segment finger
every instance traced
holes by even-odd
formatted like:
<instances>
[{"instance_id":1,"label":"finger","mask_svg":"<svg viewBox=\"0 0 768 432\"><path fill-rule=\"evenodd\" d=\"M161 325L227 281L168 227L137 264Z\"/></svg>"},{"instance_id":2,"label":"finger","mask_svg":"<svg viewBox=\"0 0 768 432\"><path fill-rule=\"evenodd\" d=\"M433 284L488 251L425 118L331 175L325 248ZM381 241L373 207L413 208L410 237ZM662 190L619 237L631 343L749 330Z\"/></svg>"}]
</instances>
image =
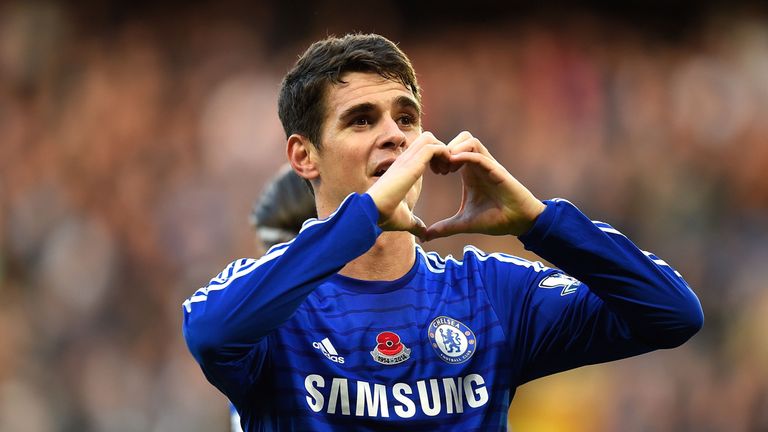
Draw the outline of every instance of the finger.
<instances>
[{"instance_id":1,"label":"finger","mask_svg":"<svg viewBox=\"0 0 768 432\"><path fill-rule=\"evenodd\" d=\"M476 152L470 151L462 151L464 152L451 153L449 157L452 163L458 163L458 162L479 164L486 165L492 165L494 161L486 156Z\"/></svg>"},{"instance_id":2,"label":"finger","mask_svg":"<svg viewBox=\"0 0 768 432\"><path fill-rule=\"evenodd\" d=\"M429 163L431 167L445 168L446 174L450 163L451 154L445 145L441 143L426 144L420 152L420 156L424 164ZM435 171L441 173L443 172L437 171Z\"/></svg>"},{"instance_id":3,"label":"finger","mask_svg":"<svg viewBox=\"0 0 768 432\"><path fill-rule=\"evenodd\" d=\"M449 143L448 147L451 154L456 154L466 152L477 153L495 161L495 160L478 138L473 137L470 133L465 131L457 136L456 138ZM454 172L460 169L463 165L463 163L455 162L451 162L449 171Z\"/></svg>"},{"instance_id":4,"label":"finger","mask_svg":"<svg viewBox=\"0 0 768 432\"><path fill-rule=\"evenodd\" d=\"M467 140L473 138L472 134L470 132L466 131L462 131L447 144L449 148L459 143Z\"/></svg>"},{"instance_id":5,"label":"finger","mask_svg":"<svg viewBox=\"0 0 768 432\"><path fill-rule=\"evenodd\" d=\"M468 139L452 143L449 147L450 152L453 154L464 152L478 152L477 145L480 141L475 138L471 137Z\"/></svg>"},{"instance_id":6,"label":"finger","mask_svg":"<svg viewBox=\"0 0 768 432\"><path fill-rule=\"evenodd\" d=\"M512 175L502 166L492 159L478 153L468 152L464 152L451 156L451 163L463 163L465 166L472 165L480 168L485 174L492 183L497 184L509 181L516 181Z\"/></svg>"},{"instance_id":7,"label":"finger","mask_svg":"<svg viewBox=\"0 0 768 432\"><path fill-rule=\"evenodd\" d=\"M452 153L457 153L463 151L475 151L473 144L476 140L470 133L465 131L460 134L450 142L447 146Z\"/></svg>"},{"instance_id":8,"label":"finger","mask_svg":"<svg viewBox=\"0 0 768 432\"><path fill-rule=\"evenodd\" d=\"M410 152L414 153L419 151L423 146L431 144L437 144L446 145L436 138L434 134L428 131L425 131L420 134L413 142L408 148L404 154Z\"/></svg>"},{"instance_id":9,"label":"finger","mask_svg":"<svg viewBox=\"0 0 768 432\"><path fill-rule=\"evenodd\" d=\"M474 137L472 137L463 141L457 142L452 145L449 145L449 149L451 154L455 154L465 152L472 152L481 154L484 156L495 160L487 149L480 140Z\"/></svg>"},{"instance_id":10,"label":"finger","mask_svg":"<svg viewBox=\"0 0 768 432\"><path fill-rule=\"evenodd\" d=\"M388 219L398 204L405 196L411 188L422 176L429 163L433 158L437 158L449 161L450 155L445 145L436 140L438 143L420 143L416 149L410 148L398 157L387 172L366 191L374 201L377 207L385 216L385 220Z\"/></svg>"},{"instance_id":11,"label":"finger","mask_svg":"<svg viewBox=\"0 0 768 432\"><path fill-rule=\"evenodd\" d=\"M489 171L494 169L499 166L497 162L491 158L475 152L463 152L450 155L450 160L452 164L469 164L478 165Z\"/></svg>"},{"instance_id":12,"label":"finger","mask_svg":"<svg viewBox=\"0 0 768 432\"><path fill-rule=\"evenodd\" d=\"M478 153L479 153L493 160L495 160L495 159L491 154L487 148L479 139L475 138L476 142L475 144L477 148Z\"/></svg>"},{"instance_id":13,"label":"finger","mask_svg":"<svg viewBox=\"0 0 768 432\"><path fill-rule=\"evenodd\" d=\"M447 149L447 146L435 137L432 133L427 131L422 133L414 142L415 148L410 148L400 157L409 157L405 153L420 154L419 161L425 164L428 162L433 172L441 174L445 174L449 171L450 163L450 153Z\"/></svg>"},{"instance_id":14,"label":"finger","mask_svg":"<svg viewBox=\"0 0 768 432\"><path fill-rule=\"evenodd\" d=\"M463 167L465 163L460 161L454 161L452 160L449 165L449 169L451 173L455 172L462 168Z\"/></svg>"},{"instance_id":15,"label":"finger","mask_svg":"<svg viewBox=\"0 0 768 432\"><path fill-rule=\"evenodd\" d=\"M457 213L457 214L447 219L442 220L435 223L426 229L425 235L426 241L430 241L434 239L446 237L457 234L469 232L469 223L464 218L462 213Z\"/></svg>"},{"instance_id":16,"label":"finger","mask_svg":"<svg viewBox=\"0 0 768 432\"><path fill-rule=\"evenodd\" d=\"M425 131L420 134L417 138L410 143L402 154L397 158L400 159L406 160L421 151L422 148L427 145L441 142L429 131Z\"/></svg>"},{"instance_id":17,"label":"finger","mask_svg":"<svg viewBox=\"0 0 768 432\"><path fill-rule=\"evenodd\" d=\"M411 212L412 226L408 229L408 233L409 232L415 236L422 242L426 241L427 229L425 224L419 217L412 213Z\"/></svg>"}]
</instances>

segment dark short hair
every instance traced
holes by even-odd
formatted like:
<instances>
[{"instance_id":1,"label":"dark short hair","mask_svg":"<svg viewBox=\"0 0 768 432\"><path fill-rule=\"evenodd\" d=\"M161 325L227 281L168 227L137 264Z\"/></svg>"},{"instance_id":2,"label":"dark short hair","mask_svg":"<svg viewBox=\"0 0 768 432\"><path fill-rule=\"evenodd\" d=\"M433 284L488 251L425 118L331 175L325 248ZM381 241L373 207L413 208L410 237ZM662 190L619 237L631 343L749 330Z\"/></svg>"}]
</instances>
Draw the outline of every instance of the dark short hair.
<instances>
[{"instance_id":1,"label":"dark short hair","mask_svg":"<svg viewBox=\"0 0 768 432\"><path fill-rule=\"evenodd\" d=\"M289 241L298 234L305 220L317 217L314 197L301 178L291 169L289 164L285 164L269 181L252 208L249 219L253 227L256 231L265 249L269 249L276 244Z\"/></svg>"},{"instance_id":2,"label":"dark short hair","mask_svg":"<svg viewBox=\"0 0 768 432\"><path fill-rule=\"evenodd\" d=\"M318 149L322 147L321 139L323 122L325 117L326 103L325 97L331 84L345 83L341 77L347 72L369 72L376 73L387 79L398 81L411 91L416 99L420 102L419 89L414 70L408 57L391 41L377 34L348 34L340 38L332 36L312 44L283 79L278 100L278 113L287 137L295 133L307 137Z\"/></svg>"}]
</instances>

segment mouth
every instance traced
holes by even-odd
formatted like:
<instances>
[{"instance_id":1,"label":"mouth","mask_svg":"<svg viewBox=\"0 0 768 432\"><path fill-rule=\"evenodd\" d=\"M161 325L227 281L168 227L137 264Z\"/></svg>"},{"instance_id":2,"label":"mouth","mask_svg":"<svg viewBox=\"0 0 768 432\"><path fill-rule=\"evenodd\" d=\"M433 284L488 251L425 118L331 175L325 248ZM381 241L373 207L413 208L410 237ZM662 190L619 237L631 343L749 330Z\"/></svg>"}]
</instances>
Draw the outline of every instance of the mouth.
<instances>
[{"instance_id":1,"label":"mouth","mask_svg":"<svg viewBox=\"0 0 768 432\"><path fill-rule=\"evenodd\" d=\"M394 162L395 160L394 158L392 159L388 159L378 164L375 169L373 173L373 177L380 177L385 174L390 167Z\"/></svg>"}]
</instances>

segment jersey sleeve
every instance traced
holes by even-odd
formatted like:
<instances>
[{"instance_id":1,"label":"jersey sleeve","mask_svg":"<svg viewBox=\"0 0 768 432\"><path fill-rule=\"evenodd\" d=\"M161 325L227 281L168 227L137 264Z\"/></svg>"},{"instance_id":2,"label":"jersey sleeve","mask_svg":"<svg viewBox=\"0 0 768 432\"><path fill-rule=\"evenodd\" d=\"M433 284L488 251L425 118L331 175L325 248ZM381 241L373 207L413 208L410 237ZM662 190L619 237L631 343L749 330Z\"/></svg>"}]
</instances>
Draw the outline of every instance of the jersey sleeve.
<instances>
[{"instance_id":1,"label":"jersey sleeve","mask_svg":"<svg viewBox=\"0 0 768 432\"><path fill-rule=\"evenodd\" d=\"M231 263L205 287L199 289L183 303L183 334L189 349L202 368L208 380L234 401L243 396L240 392L256 383L267 360L268 340L267 335L290 318L313 290L349 262L367 251L375 242L381 231L377 224L379 211L369 195L350 194L332 215L323 220L309 219L293 241L275 246L259 259L239 259Z\"/></svg>"},{"instance_id":2,"label":"jersey sleeve","mask_svg":"<svg viewBox=\"0 0 768 432\"><path fill-rule=\"evenodd\" d=\"M679 346L703 326L703 313L698 299L679 273L653 254L640 250L625 236L607 224L590 220L566 200L546 201L547 206L531 230L520 238L525 247L559 267L552 269L517 258L489 260L485 273L492 282L489 294L511 339L518 341L514 355L520 371L520 384L539 377L585 365L619 359L658 349Z\"/></svg>"}]
</instances>

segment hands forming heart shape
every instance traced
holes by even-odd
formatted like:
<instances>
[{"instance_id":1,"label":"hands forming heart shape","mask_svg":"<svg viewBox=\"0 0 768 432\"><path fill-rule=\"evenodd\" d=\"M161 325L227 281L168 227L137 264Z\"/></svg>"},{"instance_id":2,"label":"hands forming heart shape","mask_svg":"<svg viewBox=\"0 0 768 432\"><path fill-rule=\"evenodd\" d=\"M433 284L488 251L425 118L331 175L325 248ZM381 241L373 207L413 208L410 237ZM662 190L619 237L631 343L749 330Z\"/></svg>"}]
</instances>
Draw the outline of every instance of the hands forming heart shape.
<instances>
[{"instance_id":1,"label":"hands forming heart shape","mask_svg":"<svg viewBox=\"0 0 768 432\"><path fill-rule=\"evenodd\" d=\"M379 226L386 231L409 231L422 241L463 233L480 233L494 235L520 235L528 231L546 206L495 160L482 143L468 132L462 132L446 145L441 142L430 132L424 132L399 156L385 174L367 191L380 211ZM460 207L455 215L437 222L428 227L416 216L405 201L406 196L416 182L421 178L428 166L436 174L446 175L457 171L461 174L463 189Z\"/></svg>"}]
</instances>

